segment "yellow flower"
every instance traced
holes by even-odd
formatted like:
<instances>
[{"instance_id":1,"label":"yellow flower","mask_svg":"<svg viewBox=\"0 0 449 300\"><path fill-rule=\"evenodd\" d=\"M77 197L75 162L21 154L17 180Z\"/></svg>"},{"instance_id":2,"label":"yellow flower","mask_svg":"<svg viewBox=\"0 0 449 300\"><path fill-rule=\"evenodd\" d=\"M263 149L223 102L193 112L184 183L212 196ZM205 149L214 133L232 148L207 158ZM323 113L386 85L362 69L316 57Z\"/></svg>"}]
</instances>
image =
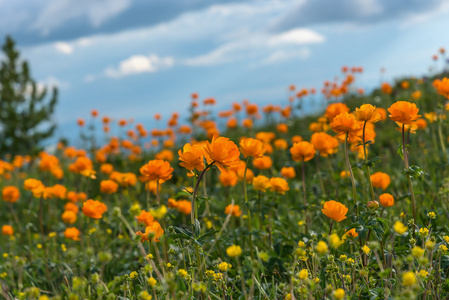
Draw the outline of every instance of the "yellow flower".
<instances>
[{"instance_id":1,"label":"yellow flower","mask_svg":"<svg viewBox=\"0 0 449 300\"><path fill-rule=\"evenodd\" d=\"M130 276L131 279L133 279L137 278L138 274L136 271L132 271L134 272L131 272L129 276Z\"/></svg>"},{"instance_id":2,"label":"yellow flower","mask_svg":"<svg viewBox=\"0 0 449 300\"><path fill-rule=\"evenodd\" d=\"M259 257L262 261L266 262L267 260L268 262L269 256L266 252L259 252Z\"/></svg>"},{"instance_id":3,"label":"yellow flower","mask_svg":"<svg viewBox=\"0 0 449 300\"><path fill-rule=\"evenodd\" d=\"M299 241L298 244L299 247L301 248L305 248L306 245L305 244L303 241Z\"/></svg>"},{"instance_id":4,"label":"yellow flower","mask_svg":"<svg viewBox=\"0 0 449 300\"><path fill-rule=\"evenodd\" d=\"M428 250L432 250L435 246L435 242L433 242L429 240L429 242L428 240L425 244L425 248Z\"/></svg>"},{"instance_id":5,"label":"yellow flower","mask_svg":"<svg viewBox=\"0 0 449 300\"><path fill-rule=\"evenodd\" d=\"M334 298L338 300L339 300L343 299L345 295L345 291L343 289L339 288L340 289L335 290L333 294Z\"/></svg>"},{"instance_id":6,"label":"yellow flower","mask_svg":"<svg viewBox=\"0 0 449 300\"><path fill-rule=\"evenodd\" d=\"M424 228L420 228L419 232L421 236L425 237L428 236L429 232L429 230L427 228L423 227Z\"/></svg>"},{"instance_id":7,"label":"yellow flower","mask_svg":"<svg viewBox=\"0 0 449 300\"><path fill-rule=\"evenodd\" d=\"M347 260L347 256L345 255L341 255L339 259L341 262L346 262Z\"/></svg>"},{"instance_id":8,"label":"yellow flower","mask_svg":"<svg viewBox=\"0 0 449 300\"><path fill-rule=\"evenodd\" d=\"M318 283L320 280L317 276L314 280L315 283Z\"/></svg>"},{"instance_id":9,"label":"yellow flower","mask_svg":"<svg viewBox=\"0 0 449 300\"><path fill-rule=\"evenodd\" d=\"M425 250L418 246L416 246L412 249L411 253L413 254L411 255L418 259L419 258L421 258L424 254Z\"/></svg>"},{"instance_id":10,"label":"yellow flower","mask_svg":"<svg viewBox=\"0 0 449 300\"><path fill-rule=\"evenodd\" d=\"M232 267L232 265L225 262L223 262L219 264L218 267L220 271L225 272L230 268Z\"/></svg>"},{"instance_id":11,"label":"yellow flower","mask_svg":"<svg viewBox=\"0 0 449 300\"><path fill-rule=\"evenodd\" d=\"M446 243L449 243L449 236L444 236L444 239Z\"/></svg>"},{"instance_id":12,"label":"yellow flower","mask_svg":"<svg viewBox=\"0 0 449 300\"><path fill-rule=\"evenodd\" d=\"M405 273L402 276L402 284L407 287L412 286L416 283L416 277L414 273L410 271Z\"/></svg>"},{"instance_id":13,"label":"yellow flower","mask_svg":"<svg viewBox=\"0 0 449 300\"><path fill-rule=\"evenodd\" d=\"M400 235L404 234L408 229L402 222L398 221L396 221L393 227L397 234L398 233Z\"/></svg>"},{"instance_id":14,"label":"yellow flower","mask_svg":"<svg viewBox=\"0 0 449 300\"><path fill-rule=\"evenodd\" d=\"M328 248L327 244L323 241L319 241L316 247L316 251L320 254L324 254L328 252Z\"/></svg>"},{"instance_id":15,"label":"yellow flower","mask_svg":"<svg viewBox=\"0 0 449 300\"><path fill-rule=\"evenodd\" d=\"M167 207L165 205L161 205L158 209L153 210L152 208L150 211L151 215L155 218L158 219L162 219L165 215L167 212Z\"/></svg>"},{"instance_id":16,"label":"yellow flower","mask_svg":"<svg viewBox=\"0 0 449 300\"><path fill-rule=\"evenodd\" d=\"M440 244L439 249L441 252L446 253L448 250L447 246L443 245L441 245Z\"/></svg>"},{"instance_id":17,"label":"yellow flower","mask_svg":"<svg viewBox=\"0 0 449 300\"><path fill-rule=\"evenodd\" d=\"M237 257L241 255L242 254L242 250L240 246L236 245L232 245L226 249L226 252L229 257Z\"/></svg>"},{"instance_id":18,"label":"yellow flower","mask_svg":"<svg viewBox=\"0 0 449 300\"><path fill-rule=\"evenodd\" d=\"M188 274L186 270L184 269L179 269L177 273L177 275L183 278L185 278Z\"/></svg>"},{"instance_id":19,"label":"yellow flower","mask_svg":"<svg viewBox=\"0 0 449 300\"><path fill-rule=\"evenodd\" d=\"M436 217L436 216L435 212L430 212L426 215L431 219L435 219Z\"/></svg>"},{"instance_id":20,"label":"yellow flower","mask_svg":"<svg viewBox=\"0 0 449 300\"><path fill-rule=\"evenodd\" d=\"M349 264L354 264L355 263L354 259L350 258L347 260L348 265Z\"/></svg>"},{"instance_id":21,"label":"yellow flower","mask_svg":"<svg viewBox=\"0 0 449 300\"><path fill-rule=\"evenodd\" d=\"M332 234L329 238L329 242L331 246L335 249L337 249L342 243L342 242L340 238L337 234L333 233L335 234Z\"/></svg>"},{"instance_id":22,"label":"yellow flower","mask_svg":"<svg viewBox=\"0 0 449 300\"><path fill-rule=\"evenodd\" d=\"M371 249L366 245L365 244L362 248L362 251L366 254L368 255L370 253Z\"/></svg>"},{"instance_id":23,"label":"yellow flower","mask_svg":"<svg viewBox=\"0 0 449 300\"><path fill-rule=\"evenodd\" d=\"M303 280L308 278L308 270L306 269L302 269L299 273L298 275L299 279Z\"/></svg>"},{"instance_id":24,"label":"yellow flower","mask_svg":"<svg viewBox=\"0 0 449 300\"><path fill-rule=\"evenodd\" d=\"M156 285L157 281L155 278L151 277L148 279L148 284L152 287L154 287Z\"/></svg>"},{"instance_id":25,"label":"yellow flower","mask_svg":"<svg viewBox=\"0 0 449 300\"><path fill-rule=\"evenodd\" d=\"M420 270L418 274L419 276L423 278L427 277L428 273L428 272L424 270Z\"/></svg>"}]
</instances>

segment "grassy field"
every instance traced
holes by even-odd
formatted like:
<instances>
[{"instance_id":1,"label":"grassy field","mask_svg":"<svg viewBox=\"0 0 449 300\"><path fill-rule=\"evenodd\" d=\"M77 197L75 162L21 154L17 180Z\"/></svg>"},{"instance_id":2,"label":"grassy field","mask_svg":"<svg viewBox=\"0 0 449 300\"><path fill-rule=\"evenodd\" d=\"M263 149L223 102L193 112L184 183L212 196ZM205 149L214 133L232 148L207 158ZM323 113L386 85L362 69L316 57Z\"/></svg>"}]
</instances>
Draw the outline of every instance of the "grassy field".
<instances>
[{"instance_id":1,"label":"grassy field","mask_svg":"<svg viewBox=\"0 0 449 300\"><path fill-rule=\"evenodd\" d=\"M2 196L0 214L2 233L0 237L0 293L4 299L443 299L449 298L449 227L448 109L449 79L407 78L390 85L385 83L368 96L356 88L358 69L346 71L343 82L325 84L322 92L327 98L328 105L319 116L303 117L302 104L317 97L311 90L289 87L290 105L281 107L275 105L260 107L250 102L236 103L228 111L214 112L215 98L201 100L193 93L191 111L171 116L168 127L150 130L126 120L112 120L93 111L90 120L79 120L81 149L60 143L54 153L42 153L37 157L13 155L0 163ZM217 117L226 120L227 128L217 128ZM105 139L94 139L103 130Z\"/></svg>"}]
</instances>

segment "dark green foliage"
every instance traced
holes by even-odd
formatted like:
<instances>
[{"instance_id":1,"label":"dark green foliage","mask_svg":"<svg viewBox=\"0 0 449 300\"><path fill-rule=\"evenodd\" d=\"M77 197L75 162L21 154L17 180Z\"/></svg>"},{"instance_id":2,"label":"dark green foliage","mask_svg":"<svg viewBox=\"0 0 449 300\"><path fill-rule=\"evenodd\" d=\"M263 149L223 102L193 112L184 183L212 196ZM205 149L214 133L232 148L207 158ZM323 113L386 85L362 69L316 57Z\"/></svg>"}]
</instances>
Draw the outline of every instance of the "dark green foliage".
<instances>
[{"instance_id":1,"label":"dark green foliage","mask_svg":"<svg viewBox=\"0 0 449 300\"><path fill-rule=\"evenodd\" d=\"M11 154L34 154L40 150L42 141L52 136L56 126L51 120L57 100L58 92L54 87L49 97L47 97L47 88L39 88L37 84L31 77L28 63L19 59L19 53L12 38L8 36L2 48L3 55L0 68L0 155Z\"/></svg>"}]
</instances>

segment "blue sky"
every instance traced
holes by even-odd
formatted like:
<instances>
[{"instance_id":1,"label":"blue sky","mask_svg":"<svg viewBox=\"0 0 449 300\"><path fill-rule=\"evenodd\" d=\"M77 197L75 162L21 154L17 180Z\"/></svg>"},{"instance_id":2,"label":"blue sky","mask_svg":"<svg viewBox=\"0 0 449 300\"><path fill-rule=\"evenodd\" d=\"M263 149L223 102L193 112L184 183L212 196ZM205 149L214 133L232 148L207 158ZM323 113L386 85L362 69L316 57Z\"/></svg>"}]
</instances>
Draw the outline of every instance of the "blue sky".
<instances>
[{"instance_id":1,"label":"blue sky","mask_svg":"<svg viewBox=\"0 0 449 300\"><path fill-rule=\"evenodd\" d=\"M117 118L134 118L150 128L154 113L161 113L167 118L172 111L184 112L189 103L189 94L198 91L200 98L215 97L220 108L228 108L230 103L246 99L258 103L286 103L286 89L291 83L301 87L321 87L323 80L335 78L342 65L363 66L365 70L358 84L368 88L379 83L379 69L385 66L388 81L401 76L426 74L433 64L431 57L441 47L449 48L449 2L442 0L290 0L279 1L151 0L14 0L0 0L0 35L10 34L17 42L23 57L30 61L32 74L40 82L47 85L59 85L60 98L55 117L61 126L57 134L71 136L77 118L88 116L91 109L98 109L100 113Z\"/></svg>"}]
</instances>

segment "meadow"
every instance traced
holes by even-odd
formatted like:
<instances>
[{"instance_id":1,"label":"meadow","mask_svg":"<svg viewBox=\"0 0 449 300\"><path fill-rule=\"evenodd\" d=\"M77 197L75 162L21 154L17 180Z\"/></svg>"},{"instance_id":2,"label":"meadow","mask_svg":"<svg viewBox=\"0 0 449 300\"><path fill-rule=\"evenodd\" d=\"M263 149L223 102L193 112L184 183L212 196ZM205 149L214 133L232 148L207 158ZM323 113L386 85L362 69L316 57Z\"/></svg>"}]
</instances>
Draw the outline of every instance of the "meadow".
<instances>
[{"instance_id":1,"label":"meadow","mask_svg":"<svg viewBox=\"0 0 449 300\"><path fill-rule=\"evenodd\" d=\"M448 211L449 189L448 138L449 80L444 73L431 78L402 78L393 83L383 83L369 95L356 86L362 69L344 67L340 74L341 81L325 81L321 90L289 86L284 105L273 104L261 107L249 101L235 103L226 111L217 111L215 98L200 99L197 93L191 94L191 110L172 114L167 124L160 121L158 130L123 119L115 120L93 109L89 120L78 119L81 148L60 142L54 151L41 152L36 158L13 153L0 162L2 199L0 203L0 294L6 299L389 299L449 299ZM306 116L303 110L304 102L316 100L319 92L325 97L327 105L318 116ZM157 121L162 117L155 111L148 111Z\"/></svg>"}]
</instances>

